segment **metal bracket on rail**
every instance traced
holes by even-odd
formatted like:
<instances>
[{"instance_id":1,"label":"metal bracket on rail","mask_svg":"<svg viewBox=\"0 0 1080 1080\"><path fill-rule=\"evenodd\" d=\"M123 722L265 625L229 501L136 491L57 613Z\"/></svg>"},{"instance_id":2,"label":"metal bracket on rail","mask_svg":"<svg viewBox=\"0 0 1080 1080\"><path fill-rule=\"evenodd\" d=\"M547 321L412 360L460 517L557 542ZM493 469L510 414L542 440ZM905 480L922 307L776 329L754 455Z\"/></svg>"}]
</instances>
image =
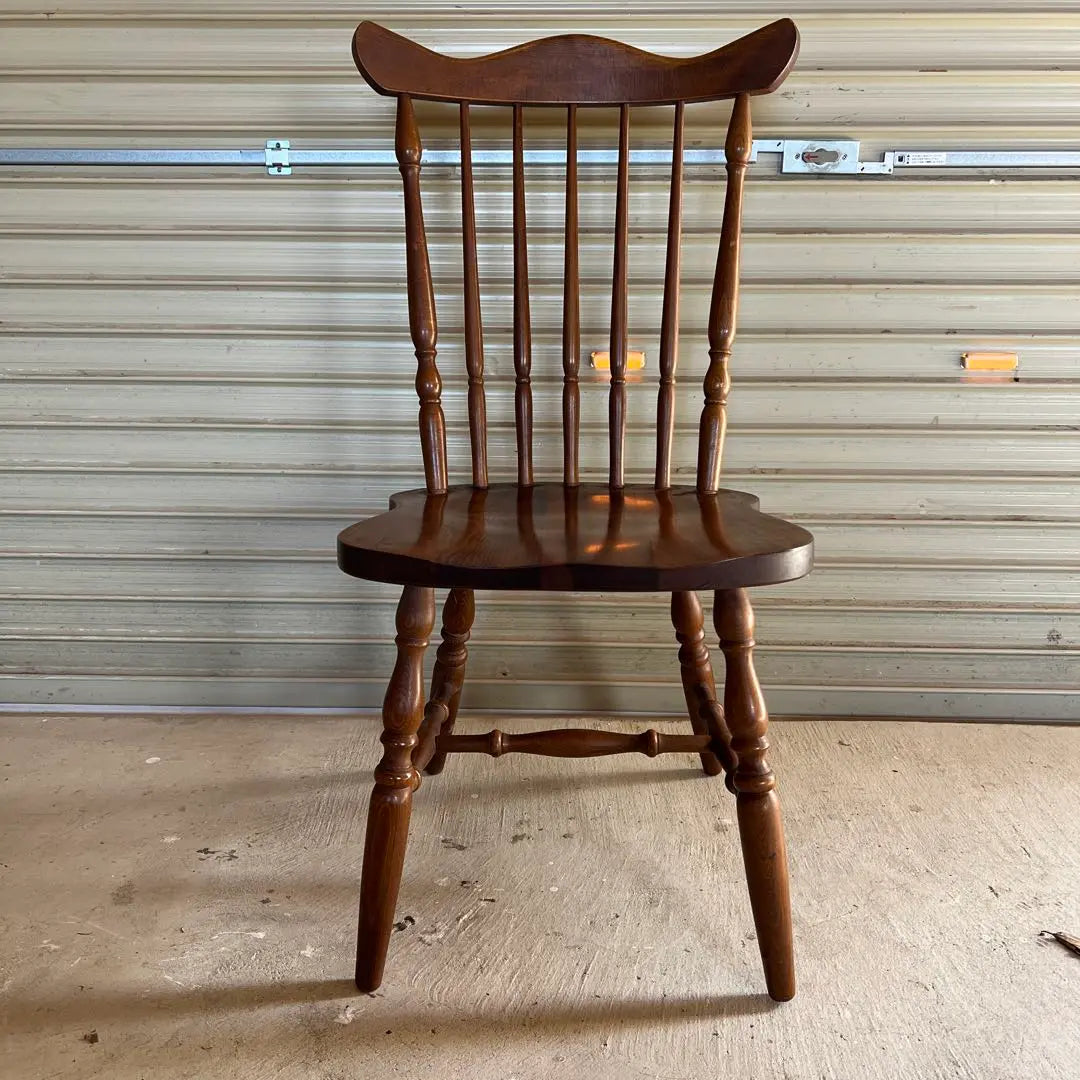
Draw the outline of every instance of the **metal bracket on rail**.
<instances>
[{"instance_id":1,"label":"metal bracket on rail","mask_svg":"<svg viewBox=\"0 0 1080 1080\"><path fill-rule=\"evenodd\" d=\"M282 139L266 140L265 147L265 161L267 173L272 176L291 175L292 171L290 163L290 141Z\"/></svg>"},{"instance_id":2,"label":"metal bracket on rail","mask_svg":"<svg viewBox=\"0 0 1080 1080\"><path fill-rule=\"evenodd\" d=\"M894 153L888 151L881 162L860 161L860 142L851 140L778 140L773 143L762 143L760 151L781 153L781 171L786 174L850 175L872 174L884 175L893 173Z\"/></svg>"}]
</instances>

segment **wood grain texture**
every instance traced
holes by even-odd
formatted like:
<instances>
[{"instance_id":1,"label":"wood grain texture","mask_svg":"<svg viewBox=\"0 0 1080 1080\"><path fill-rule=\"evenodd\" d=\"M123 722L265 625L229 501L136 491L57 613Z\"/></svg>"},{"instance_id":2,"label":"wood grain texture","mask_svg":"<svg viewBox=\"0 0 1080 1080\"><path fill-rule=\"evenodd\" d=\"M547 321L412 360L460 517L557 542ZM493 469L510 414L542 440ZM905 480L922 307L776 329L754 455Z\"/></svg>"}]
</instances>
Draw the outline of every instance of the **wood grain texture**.
<instances>
[{"instance_id":1,"label":"wood grain texture","mask_svg":"<svg viewBox=\"0 0 1080 1080\"><path fill-rule=\"evenodd\" d=\"M704 380L705 402L700 419L697 488L704 493L718 490L727 420L726 409L730 383L729 363L735 335L739 288L739 265L743 187L752 141L749 99L745 94L736 98L725 146L727 177L723 222L712 294L708 327L710 364Z\"/></svg>"},{"instance_id":2,"label":"wood grain texture","mask_svg":"<svg viewBox=\"0 0 1080 1080\"><path fill-rule=\"evenodd\" d=\"M563 465L563 483L575 487L579 482L579 427L580 397L579 378L581 339L580 324L579 223L579 206L577 148L577 105L570 105L567 111L564 243L562 334L562 352L564 379L562 411L564 456Z\"/></svg>"},{"instance_id":3,"label":"wood grain texture","mask_svg":"<svg viewBox=\"0 0 1080 1080\"><path fill-rule=\"evenodd\" d=\"M441 381L436 364L437 320L421 200L419 178L422 154L422 146L411 100L403 95L398 99L396 137L396 154L404 184L409 319L410 331L418 363L416 388L420 401L419 424L427 489L433 493L445 491L448 483L445 422L441 404Z\"/></svg>"},{"instance_id":4,"label":"wood grain texture","mask_svg":"<svg viewBox=\"0 0 1080 1080\"><path fill-rule=\"evenodd\" d=\"M462 206L463 267L464 345L468 382L468 406L473 485L483 488L488 482L486 403L484 385L484 346L477 253L476 224L470 114L469 105L463 102L460 107L461 192Z\"/></svg>"},{"instance_id":5,"label":"wood grain texture","mask_svg":"<svg viewBox=\"0 0 1080 1080\"><path fill-rule=\"evenodd\" d=\"M701 763L706 774L713 776L723 773L732 778L736 762L730 747L730 736L725 723L722 709L718 704L714 678L704 632L704 614L696 591L672 592L671 603L671 618L680 647L679 657L685 700L693 729L696 735L710 735L710 749L701 753Z\"/></svg>"},{"instance_id":6,"label":"wood grain texture","mask_svg":"<svg viewBox=\"0 0 1080 1080\"><path fill-rule=\"evenodd\" d=\"M669 753L701 752L712 742L709 734L682 735L661 733L651 728L635 734L628 734L584 728L563 728L512 734L496 729L484 734L439 736L439 753L484 753L496 758L509 753L519 753L568 758L583 758L638 753L651 757Z\"/></svg>"},{"instance_id":7,"label":"wood grain texture","mask_svg":"<svg viewBox=\"0 0 1080 1080\"><path fill-rule=\"evenodd\" d=\"M755 619L747 592L741 589L715 593L714 622L726 663L724 708L737 764L734 775L740 836L749 893L768 992L777 1001L787 1001L795 995L793 940L786 847L774 775L767 759L768 714L753 663Z\"/></svg>"},{"instance_id":8,"label":"wood grain texture","mask_svg":"<svg viewBox=\"0 0 1080 1080\"><path fill-rule=\"evenodd\" d=\"M515 381L515 424L518 460L518 483L526 486L533 483L532 449L531 327L523 147L523 110L518 104L513 107L513 324Z\"/></svg>"},{"instance_id":9,"label":"wood grain texture","mask_svg":"<svg viewBox=\"0 0 1080 1080\"><path fill-rule=\"evenodd\" d=\"M651 485L632 485L614 492L605 484L590 483L567 489L561 484L539 484L529 488L497 483L484 490L452 486L445 495L427 495L423 490L395 494L388 512L348 527L338 538L339 567L355 576L375 580L445 587L599 591L679 591L698 588L729 588L775 583L805 575L812 560L812 537L805 529L759 512L755 496L726 489L707 496L685 486L658 493Z\"/></svg>"},{"instance_id":10,"label":"wood grain texture","mask_svg":"<svg viewBox=\"0 0 1080 1080\"><path fill-rule=\"evenodd\" d=\"M359 990L372 993L381 983L404 860L416 771L411 760L423 714L423 659L435 617L433 589L407 586L403 591L396 615L398 657L383 704L383 756L375 771L375 786L370 800L365 844L358 928L355 981Z\"/></svg>"},{"instance_id":11,"label":"wood grain texture","mask_svg":"<svg viewBox=\"0 0 1080 1080\"><path fill-rule=\"evenodd\" d=\"M683 162L685 134L685 104L679 101L675 107L672 146L672 167L670 183L663 297L658 364L660 384L657 397L655 486L659 489L670 488L671 458L675 416L675 374L677 366L679 332Z\"/></svg>"},{"instance_id":12,"label":"wood grain texture","mask_svg":"<svg viewBox=\"0 0 1080 1080\"><path fill-rule=\"evenodd\" d=\"M616 188L615 234L612 279L609 351L610 364L609 415L609 486L620 489L625 484L625 464L624 460L627 400L626 385L628 297L628 269L629 105L620 106L619 121L619 143Z\"/></svg>"},{"instance_id":13,"label":"wood grain texture","mask_svg":"<svg viewBox=\"0 0 1080 1080\"><path fill-rule=\"evenodd\" d=\"M784 79L797 59L799 34L791 19L781 19L711 52L682 60L650 53L613 41L588 35L564 35L537 40L487 56L461 60L435 53L372 22L361 23L353 37L353 57L363 77L377 93L392 95L407 93L416 98L504 105L555 105L672 104L678 101L713 101L743 94L771 93Z\"/></svg>"},{"instance_id":14,"label":"wood grain texture","mask_svg":"<svg viewBox=\"0 0 1080 1080\"><path fill-rule=\"evenodd\" d=\"M443 616L442 641L438 649L432 675L431 691L413 760L416 771L426 770L431 776L440 773L445 765L445 754L437 749L436 742L440 735L448 735L453 732L462 692L468 655L467 644L475 615L474 592L468 589L452 589L446 599Z\"/></svg>"}]
</instances>

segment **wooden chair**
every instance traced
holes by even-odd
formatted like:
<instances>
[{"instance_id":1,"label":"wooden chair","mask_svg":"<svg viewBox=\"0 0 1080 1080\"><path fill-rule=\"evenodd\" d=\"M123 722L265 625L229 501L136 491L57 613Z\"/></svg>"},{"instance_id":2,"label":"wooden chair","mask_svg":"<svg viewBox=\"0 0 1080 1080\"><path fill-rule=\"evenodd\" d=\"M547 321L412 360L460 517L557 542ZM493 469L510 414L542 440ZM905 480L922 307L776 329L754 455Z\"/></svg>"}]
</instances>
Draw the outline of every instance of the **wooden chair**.
<instances>
[{"instance_id":1,"label":"wooden chair","mask_svg":"<svg viewBox=\"0 0 1080 1080\"><path fill-rule=\"evenodd\" d=\"M396 616L397 659L383 705L383 750L370 803L361 888L356 984L367 992L381 983L404 858L412 797L423 771L439 773L449 753L526 753L573 757L628 753L697 752L707 775L724 773L736 799L744 862L768 991L778 1001L795 992L786 854L774 777L766 758L767 713L752 661L754 619L746 588L801 578L812 566L812 536L793 524L759 513L756 497L719 486L737 300L743 182L751 148L750 97L776 90L794 63L799 41L796 26L785 18L702 57L676 60L583 34L551 37L477 59L446 58L367 21L356 29L352 52L361 74L378 93L397 97L396 153L404 183L409 323L418 363L419 429L427 488L394 495L388 512L345 528L338 540L339 566L351 576L404 585ZM477 590L668 591L692 735L565 730L518 734L454 735ZM625 483L629 119L634 105L674 105L673 154L659 359L655 477L653 485ZM728 181L708 326L709 352L694 487L671 485L679 299L682 166L686 103L734 99L726 143ZM565 107L567 146L562 347L563 475L558 483L533 480L531 346L522 115L524 106ZM472 105L507 106L513 111L513 322L517 483L489 483L482 333L470 126ZM619 137L610 331L609 464L607 483L583 482L579 473L580 360L577 138L578 109L596 106L618 107ZM472 484L450 486L440 376L436 366L436 315L420 194L421 145L412 99L455 103L460 121L465 346ZM715 590L714 620L727 667L722 708L717 699L697 589ZM422 661L434 624L436 587L449 588L429 696L425 704Z\"/></svg>"}]
</instances>

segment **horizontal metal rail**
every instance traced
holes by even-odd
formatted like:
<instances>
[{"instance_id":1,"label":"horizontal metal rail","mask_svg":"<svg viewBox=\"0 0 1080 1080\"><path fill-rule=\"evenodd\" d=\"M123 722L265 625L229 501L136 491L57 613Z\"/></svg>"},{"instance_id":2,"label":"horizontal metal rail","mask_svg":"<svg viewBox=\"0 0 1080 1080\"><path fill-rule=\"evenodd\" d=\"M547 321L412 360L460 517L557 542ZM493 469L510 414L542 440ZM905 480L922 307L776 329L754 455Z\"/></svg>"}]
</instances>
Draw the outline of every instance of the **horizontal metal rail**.
<instances>
[{"instance_id":1,"label":"horizontal metal rail","mask_svg":"<svg viewBox=\"0 0 1080 1080\"><path fill-rule=\"evenodd\" d=\"M265 150L221 150L176 148L166 149L62 148L0 148L0 165L17 166L266 166Z\"/></svg>"},{"instance_id":2,"label":"horizontal metal rail","mask_svg":"<svg viewBox=\"0 0 1080 1080\"><path fill-rule=\"evenodd\" d=\"M44 166L264 166L271 169L276 158L288 166L326 166L398 167L394 151L326 148L297 150L286 140L273 140L280 145L256 150L207 149L73 148L0 148L0 165ZM480 166L511 166L511 151L475 149L472 164ZM631 152L631 163L636 165L671 164L671 150L638 149ZM689 165L723 165L726 160L723 150L688 150L683 160ZM525 163L535 165L564 165L566 159L564 150L533 150L525 152ZM460 152L455 150L424 149L423 164L460 166ZM579 150L578 161L584 165L605 165L617 163L617 154L607 150ZM755 142L752 161L763 146ZM779 153L774 142L763 147ZM274 155L274 149L288 152Z\"/></svg>"},{"instance_id":3,"label":"horizontal metal rail","mask_svg":"<svg viewBox=\"0 0 1080 1080\"><path fill-rule=\"evenodd\" d=\"M0 167L259 167L272 176L288 176L294 167L397 167L394 151L335 148L296 149L287 139L270 139L259 149L61 147L57 148L0 147ZM887 175L901 169L1037 169L1080 170L1080 151L936 150L885 151L880 160L861 161L857 140L760 140L753 141L750 161L756 162L761 154L779 154L779 168L782 173L828 175ZM671 149L640 148L630 151L631 166L670 165ZM684 160L688 166L724 166L726 159L722 149L687 149ZM533 149L525 152L525 163L534 166L564 166L566 153L560 149ZM511 151L502 149L474 150L473 165L509 167L512 163ZM612 149L579 150L578 163L584 166L615 166L618 154ZM459 166L461 153L455 149L429 149L424 154L425 165Z\"/></svg>"},{"instance_id":4,"label":"horizontal metal rail","mask_svg":"<svg viewBox=\"0 0 1080 1080\"><path fill-rule=\"evenodd\" d=\"M997 150L975 151L918 151L907 150L893 152L894 167L911 168L925 167L942 168L980 168L1011 169L1046 168L1069 169L1080 168L1080 151L1007 151Z\"/></svg>"}]
</instances>

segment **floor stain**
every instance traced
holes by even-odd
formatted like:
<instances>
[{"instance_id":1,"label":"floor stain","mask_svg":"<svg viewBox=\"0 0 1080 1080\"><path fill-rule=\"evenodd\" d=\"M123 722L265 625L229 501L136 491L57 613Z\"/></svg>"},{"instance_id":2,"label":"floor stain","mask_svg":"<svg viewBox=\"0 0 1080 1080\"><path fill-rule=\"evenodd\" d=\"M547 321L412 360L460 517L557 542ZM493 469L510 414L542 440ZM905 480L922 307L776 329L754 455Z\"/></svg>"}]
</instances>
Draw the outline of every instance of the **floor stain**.
<instances>
[{"instance_id":1,"label":"floor stain","mask_svg":"<svg viewBox=\"0 0 1080 1080\"><path fill-rule=\"evenodd\" d=\"M120 906L127 906L133 904L135 899L136 888L133 882L125 881L110 893L113 904Z\"/></svg>"},{"instance_id":2,"label":"floor stain","mask_svg":"<svg viewBox=\"0 0 1080 1080\"><path fill-rule=\"evenodd\" d=\"M211 858L215 858L219 861L234 861L239 859L236 849L221 850L205 847L201 849L197 849L196 853L201 856L200 861L206 861Z\"/></svg>"}]
</instances>

